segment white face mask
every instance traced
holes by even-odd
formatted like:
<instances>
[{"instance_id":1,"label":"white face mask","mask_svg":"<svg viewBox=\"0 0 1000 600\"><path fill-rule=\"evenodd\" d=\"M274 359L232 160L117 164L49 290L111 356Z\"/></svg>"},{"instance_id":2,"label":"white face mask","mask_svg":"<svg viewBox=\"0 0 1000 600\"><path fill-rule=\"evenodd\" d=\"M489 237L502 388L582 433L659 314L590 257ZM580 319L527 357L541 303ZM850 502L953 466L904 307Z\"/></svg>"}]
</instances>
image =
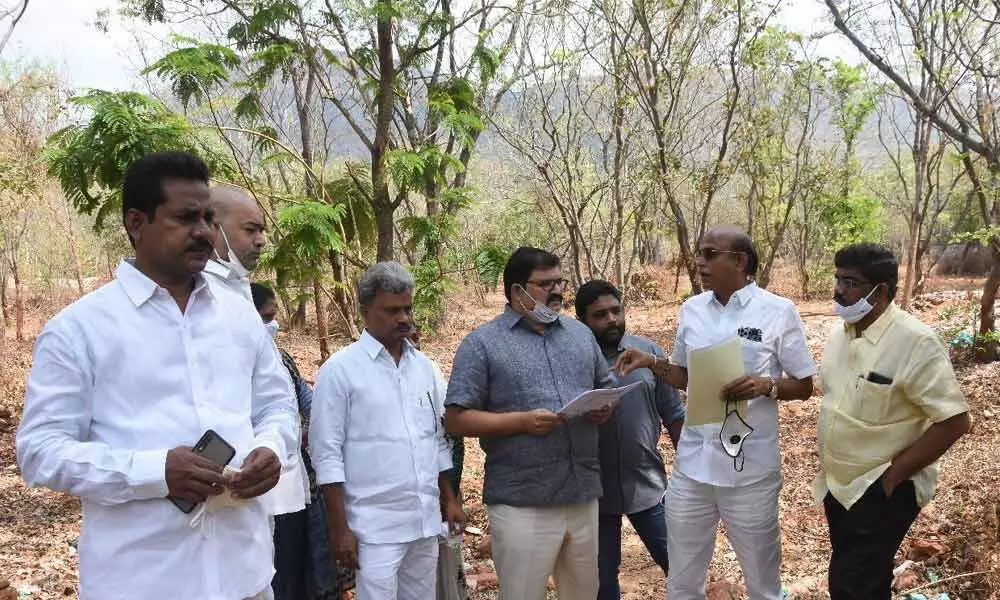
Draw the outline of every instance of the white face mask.
<instances>
[{"instance_id":1,"label":"white face mask","mask_svg":"<svg viewBox=\"0 0 1000 600\"><path fill-rule=\"evenodd\" d=\"M518 288L533 301L534 305L532 309L524 314L524 317L535 323L544 325L553 323L558 319L559 313L547 305L536 300L525 290L523 286L515 285L514 287Z\"/></svg>"},{"instance_id":2,"label":"white face mask","mask_svg":"<svg viewBox=\"0 0 1000 600\"><path fill-rule=\"evenodd\" d=\"M842 318L847 324L854 324L860 321L872 311L874 307L869 303L869 299L880 284L878 284L863 298L851 305L847 306L843 305L834 300L834 307L836 314Z\"/></svg>"},{"instance_id":3,"label":"white face mask","mask_svg":"<svg viewBox=\"0 0 1000 600\"><path fill-rule=\"evenodd\" d=\"M727 402L727 412L719 436L724 450L734 461L734 469L738 472L742 471L746 456L743 452L743 446L746 439L755 431L743 418L739 411L740 403L736 402L732 403Z\"/></svg>"},{"instance_id":4,"label":"white face mask","mask_svg":"<svg viewBox=\"0 0 1000 600\"><path fill-rule=\"evenodd\" d=\"M270 321L265 323L265 328L268 332L272 338L275 338L280 328L279 323L274 318Z\"/></svg>"},{"instance_id":5,"label":"white face mask","mask_svg":"<svg viewBox=\"0 0 1000 600\"><path fill-rule=\"evenodd\" d=\"M216 260L226 266L237 275L241 279L249 277L249 271L245 268L232 248L224 229L219 225L219 230L221 233L227 249L227 253L229 257L228 261L223 259L220 254L216 250Z\"/></svg>"}]
</instances>

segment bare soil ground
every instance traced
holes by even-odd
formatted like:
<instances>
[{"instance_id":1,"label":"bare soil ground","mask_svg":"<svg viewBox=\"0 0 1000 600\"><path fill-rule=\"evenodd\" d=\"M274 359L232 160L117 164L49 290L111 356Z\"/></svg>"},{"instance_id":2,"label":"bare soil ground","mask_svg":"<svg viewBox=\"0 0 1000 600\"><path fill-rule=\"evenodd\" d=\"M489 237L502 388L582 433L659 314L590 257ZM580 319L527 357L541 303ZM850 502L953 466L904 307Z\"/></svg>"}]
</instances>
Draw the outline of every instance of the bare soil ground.
<instances>
[{"instance_id":1,"label":"bare soil ground","mask_svg":"<svg viewBox=\"0 0 1000 600\"><path fill-rule=\"evenodd\" d=\"M945 456L937 497L921 514L901 548L896 564L913 561L896 580L897 593L917 588L930 599L945 591L953 599L1000 598L1000 409L996 406L1000 392L1000 363L984 365L962 363L955 366L970 403L975 428ZM32 342L46 320L70 299L30 297L26 342L16 342L9 328L0 353L0 580L8 580L22 598L76 598L77 558L72 543L79 534L80 504L75 498L45 490L27 488L19 477L14 454L14 437L21 413L25 379L30 368ZM819 401L816 397L806 402L783 404L780 410L784 484L781 500L783 544L783 580L792 598L828 598L825 577L830 552L822 509L811 501L811 484L817 470L816 429ZM437 334L425 336L424 349L448 374L456 348L465 334L498 313L504 301L500 295L491 295L484 304L469 290L450 297L446 321ZM622 586L625 600L664 598L664 580L635 534L626 523L623 543ZM653 301L630 307L629 328L670 348L679 302ZM710 574L709 598L745 598L739 566L721 530ZM975 289L979 281L937 278L916 305L919 316L927 323L937 324L945 307L961 300L961 295L946 291ZM489 532L481 497L483 455L477 443L468 439L463 489L471 522ZM807 329L810 348L819 360L828 330L837 324L826 300L798 303ZM465 553L474 600L495 599L491 562L474 551L477 540L467 535ZM310 378L318 367L318 350L310 332L279 333L279 344L294 355L303 373ZM660 290L668 290L673 277L661 273L656 279ZM660 445L669 465L673 455L665 436ZM794 286L777 286L778 293L795 294Z\"/></svg>"}]
</instances>

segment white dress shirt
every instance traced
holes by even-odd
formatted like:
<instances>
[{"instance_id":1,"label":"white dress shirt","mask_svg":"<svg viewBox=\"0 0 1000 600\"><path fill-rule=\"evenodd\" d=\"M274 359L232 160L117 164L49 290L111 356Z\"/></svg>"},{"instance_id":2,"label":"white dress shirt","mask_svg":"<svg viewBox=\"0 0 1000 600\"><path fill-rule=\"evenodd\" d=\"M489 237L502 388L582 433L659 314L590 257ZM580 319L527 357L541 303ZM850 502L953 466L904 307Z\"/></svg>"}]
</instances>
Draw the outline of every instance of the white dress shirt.
<instances>
[{"instance_id":1,"label":"white dress shirt","mask_svg":"<svg viewBox=\"0 0 1000 600\"><path fill-rule=\"evenodd\" d=\"M310 501L309 481L301 455L300 445L297 440L291 459L284 465L278 484L261 498L270 515L290 514L303 510ZM206 278L210 284L227 288L246 299L254 309L249 279L241 277L228 267L215 260L209 260L204 270L209 276ZM296 397L294 393L289 400L292 408L298 414ZM272 344L277 355L277 347Z\"/></svg>"},{"instance_id":2,"label":"white dress shirt","mask_svg":"<svg viewBox=\"0 0 1000 600\"><path fill-rule=\"evenodd\" d=\"M713 292L708 291L688 299L682 304L671 362L686 369L690 351L719 343L738 335L741 339L745 370L749 375L779 378L783 371L797 380L814 375L817 369L807 347L803 324L792 301L759 288L755 283L751 283L733 294L725 306L719 303ZM732 487L755 483L780 470L777 401L766 396L749 400L744 419L754 430L744 442L743 449L745 459L742 472L735 471L734 460L725 451L720 440L721 423L684 427L676 450L674 468L693 480L707 484Z\"/></svg>"},{"instance_id":3,"label":"white dress shirt","mask_svg":"<svg viewBox=\"0 0 1000 600\"><path fill-rule=\"evenodd\" d=\"M170 294L127 262L120 264L115 280L77 301L52 318L37 340L32 370L28 378L22 423L17 435L18 462L24 481L81 497L83 521L79 547L81 600L177 599L235 600L251 597L268 587L272 574L272 544L262 504L256 498L243 506L204 514L201 527L191 527L193 513L184 514L166 498L165 462L169 448L194 445L207 429L213 429L237 450L230 465L239 467L254 448L268 447L284 462L298 439L297 416L287 400L294 392L257 313L224 290L210 288L200 276L183 314Z\"/></svg>"},{"instance_id":4,"label":"white dress shirt","mask_svg":"<svg viewBox=\"0 0 1000 600\"><path fill-rule=\"evenodd\" d=\"M438 535L442 531L438 481L439 473L453 467L442 421L444 393L431 360L407 342L398 367L385 347L365 330L359 340L337 352L320 369L314 394L309 436L311 457L318 485L344 483L348 525L361 542L370 544L401 543Z\"/></svg>"}]
</instances>

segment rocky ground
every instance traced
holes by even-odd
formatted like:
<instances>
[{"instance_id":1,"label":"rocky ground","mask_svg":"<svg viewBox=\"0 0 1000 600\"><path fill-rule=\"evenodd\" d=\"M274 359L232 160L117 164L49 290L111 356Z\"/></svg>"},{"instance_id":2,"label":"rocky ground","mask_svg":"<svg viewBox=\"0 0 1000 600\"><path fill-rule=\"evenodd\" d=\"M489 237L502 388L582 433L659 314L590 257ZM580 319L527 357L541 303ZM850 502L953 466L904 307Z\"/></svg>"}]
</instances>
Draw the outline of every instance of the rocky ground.
<instances>
[{"instance_id":1,"label":"rocky ground","mask_svg":"<svg viewBox=\"0 0 1000 600\"><path fill-rule=\"evenodd\" d=\"M945 457L937 497L920 515L897 556L896 592L922 594L927 598L996 599L1000 590L1000 497L1000 409L996 406L1000 392L1000 363L982 365L961 361L956 368L975 420L973 432L961 440ZM8 330L0 358L0 574L0 598L74 598L77 579L74 543L79 531L80 504L76 499L44 490L26 488L18 475L13 446L30 359L31 343L46 318L61 306L61 302L34 298L29 314L27 342L16 342ZM811 484L817 468L816 433L819 399L781 406L781 439L785 485L780 499L783 540L783 579L790 596L803 599L827 597L825 579L829 548L822 509L812 503ZM449 300L448 318L437 334L425 336L424 349L448 373L455 350L465 334L500 311L502 297L495 295L482 302L472 293L460 292ZM621 579L625 600L664 598L664 580L635 534L625 525ZM629 329L670 347L679 304L655 300L629 309ZM721 530L710 574L710 599L745 598L739 566ZM915 304L922 319L934 325L953 315L955 306L965 301L968 281L936 281L933 290ZM474 600L495 598L495 577L481 538L465 537L465 556ZM468 440L463 486L470 521L488 533L488 525L481 501L482 454L477 443ZM812 350L818 359L828 330L837 324L826 301L799 303ZM314 340L304 333L281 333L278 343L291 352L307 378L318 368L318 353ZM660 445L669 465L673 454L664 436Z\"/></svg>"}]
</instances>

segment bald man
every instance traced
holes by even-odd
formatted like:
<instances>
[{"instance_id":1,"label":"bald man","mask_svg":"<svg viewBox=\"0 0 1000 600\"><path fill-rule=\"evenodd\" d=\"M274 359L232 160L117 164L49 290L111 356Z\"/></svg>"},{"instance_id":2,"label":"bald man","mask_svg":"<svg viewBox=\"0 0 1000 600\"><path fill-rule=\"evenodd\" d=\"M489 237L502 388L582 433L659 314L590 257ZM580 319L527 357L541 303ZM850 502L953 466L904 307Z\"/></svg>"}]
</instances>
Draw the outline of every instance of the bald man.
<instances>
[{"instance_id":1,"label":"bald man","mask_svg":"<svg viewBox=\"0 0 1000 600\"><path fill-rule=\"evenodd\" d=\"M235 291L253 304L250 283L250 273L256 267L266 242L266 230L264 212L256 201L240 188L228 185L218 185L209 190L217 233L215 240L215 257L207 263L204 270L210 285L220 285ZM273 520L273 526L276 573L272 584L275 600L295 600L307 597L312 581L308 540L310 533L306 506L309 502L309 483L300 452L297 448L294 460L283 469L277 486L262 498ZM289 397L288 402L297 407L296 398Z\"/></svg>"},{"instance_id":2,"label":"bald man","mask_svg":"<svg viewBox=\"0 0 1000 600\"><path fill-rule=\"evenodd\" d=\"M215 244L216 256L206 265L205 272L210 274L214 280L239 293L251 301L249 273L256 267L266 242L266 229L263 211L257 202L241 189L228 185L219 185L211 189L211 200L215 220L218 230Z\"/></svg>"},{"instance_id":3,"label":"bald man","mask_svg":"<svg viewBox=\"0 0 1000 600\"><path fill-rule=\"evenodd\" d=\"M615 365L624 374L638 368L651 368L657 376L679 389L687 387L690 352L738 337L742 348L744 375L724 387L719 402L725 402L725 419L720 423L685 424L677 444L673 472L665 497L670 565L667 594L671 600L704 600L706 576L720 519L740 563L751 600L780 600L780 530L778 522L778 497L782 482L778 441L778 401L810 398L816 367L807 348L804 327L792 302L759 288L754 280L758 264L758 255L747 233L734 226L719 226L706 233L698 247L697 264L706 292L688 299L681 307L674 347L668 361L630 348L621 354Z\"/></svg>"}]
</instances>

